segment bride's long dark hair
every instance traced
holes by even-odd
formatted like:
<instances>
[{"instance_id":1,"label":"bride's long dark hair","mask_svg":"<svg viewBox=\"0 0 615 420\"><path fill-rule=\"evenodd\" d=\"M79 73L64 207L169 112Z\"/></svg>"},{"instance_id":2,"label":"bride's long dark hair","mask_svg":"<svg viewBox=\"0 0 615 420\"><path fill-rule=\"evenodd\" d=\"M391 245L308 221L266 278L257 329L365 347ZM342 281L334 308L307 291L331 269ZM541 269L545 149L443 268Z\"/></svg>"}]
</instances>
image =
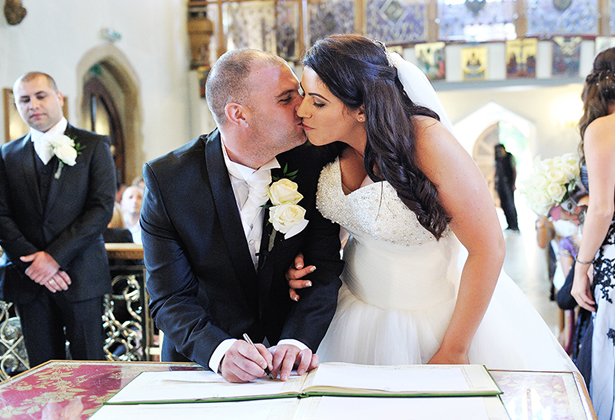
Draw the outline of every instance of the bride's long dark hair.
<instances>
[{"instance_id":1,"label":"bride's long dark hair","mask_svg":"<svg viewBox=\"0 0 615 420\"><path fill-rule=\"evenodd\" d=\"M434 111L416 104L407 96L398 77L396 68L391 64L385 47L382 43L357 35L333 35L318 41L307 51L303 61L303 65L313 69L330 91L351 110L356 110L365 105L367 141L364 154L364 163L367 174L375 182L385 180L394 187L403 203L415 213L421 225L439 239L445 230L450 219L439 202L437 188L416 165L415 124L412 116L423 115L440 120Z\"/></svg>"}]
</instances>

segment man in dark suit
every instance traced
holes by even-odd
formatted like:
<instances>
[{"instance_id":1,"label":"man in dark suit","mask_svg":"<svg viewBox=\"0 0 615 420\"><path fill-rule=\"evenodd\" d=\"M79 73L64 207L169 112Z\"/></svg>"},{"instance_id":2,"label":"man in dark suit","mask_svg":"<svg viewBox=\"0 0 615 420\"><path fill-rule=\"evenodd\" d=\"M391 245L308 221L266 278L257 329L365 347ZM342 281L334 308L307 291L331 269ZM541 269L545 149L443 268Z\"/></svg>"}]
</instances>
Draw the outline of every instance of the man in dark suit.
<instances>
[{"instance_id":1,"label":"man in dark suit","mask_svg":"<svg viewBox=\"0 0 615 420\"><path fill-rule=\"evenodd\" d=\"M33 72L21 76L15 83L13 90L19 114L31 128L30 134L5 144L0 149L0 245L4 251L0 267L0 287L3 299L15 303L20 318L30 365L35 366L48 360L66 358L65 342L69 340L72 359L104 360L102 319L103 295L111 291L109 270L102 234L111 218L115 191L114 167L108 138L72 127L62 115L63 97L52 78L44 73Z\"/></svg>"},{"instance_id":2,"label":"man in dark suit","mask_svg":"<svg viewBox=\"0 0 615 420\"><path fill-rule=\"evenodd\" d=\"M315 207L317 180L322 166L332 158L327 151L305 144L306 137L296 111L301 103L298 80L284 61L274 55L254 50L239 50L226 53L213 66L207 81L207 100L218 126L217 130L143 166L146 191L141 212L142 237L152 318L164 333L162 359L168 361L193 361L220 373L227 381L244 382L264 375L264 368L269 367L285 381L294 365L300 375L318 365L318 358L314 354L334 314L343 264L340 260L339 227L324 219ZM280 217L265 209L269 181L293 176L303 200L298 203L307 212L303 215L292 210ZM298 303L289 299L285 273L301 250L307 263L317 266L310 279L314 285L303 293ZM257 351L241 338L245 332L257 343ZM280 222L295 225L289 231Z\"/></svg>"}]
</instances>

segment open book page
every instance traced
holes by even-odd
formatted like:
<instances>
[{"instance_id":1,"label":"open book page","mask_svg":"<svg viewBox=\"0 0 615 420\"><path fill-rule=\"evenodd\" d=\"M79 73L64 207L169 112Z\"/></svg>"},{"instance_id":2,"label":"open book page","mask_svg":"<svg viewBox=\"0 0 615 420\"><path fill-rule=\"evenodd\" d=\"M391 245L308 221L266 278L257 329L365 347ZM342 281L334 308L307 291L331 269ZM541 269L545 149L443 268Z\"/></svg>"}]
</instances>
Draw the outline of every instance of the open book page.
<instances>
[{"instance_id":1,"label":"open book page","mask_svg":"<svg viewBox=\"0 0 615 420\"><path fill-rule=\"evenodd\" d=\"M225 400L238 400L281 397L285 396L289 397L298 396L301 392L305 378L305 376L291 376L289 380L285 382L277 380L257 379L249 383L241 384L228 383L221 376L210 371L171 371L167 372L144 372L140 374L104 404L134 404L144 402L195 402Z\"/></svg>"},{"instance_id":2,"label":"open book page","mask_svg":"<svg viewBox=\"0 0 615 420\"><path fill-rule=\"evenodd\" d=\"M103 405L89 420L120 420L124 419L137 420L168 420L172 419L191 420L243 420L247 419L254 420L292 420L300 403L299 399L295 398L283 399L223 402L171 404L111 405Z\"/></svg>"},{"instance_id":3,"label":"open book page","mask_svg":"<svg viewBox=\"0 0 615 420\"><path fill-rule=\"evenodd\" d=\"M434 420L510 420L499 397L493 397L451 397L427 398L320 397L225 402L170 404L114 405L105 405L92 416L90 420L116 420L120 419L143 420L166 420L178 418L184 420L245 420L338 420L342 419L363 420L383 419Z\"/></svg>"},{"instance_id":4,"label":"open book page","mask_svg":"<svg viewBox=\"0 0 615 420\"><path fill-rule=\"evenodd\" d=\"M479 397L451 397L383 398L341 397L325 397L303 398L294 420L336 420L343 419L362 420L385 419L422 420L424 419L437 420L511 420L499 396Z\"/></svg>"},{"instance_id":5,"label":"open book page","mask_svg":"<svg viewBox=\"0 0 615 420\"><path fill-rule=\"evenodd\" d=\"M308 375L292 376L285 383L279 380L259 379L243 384L232 384L225 381L221 376L209 371L190 371L144 372L139 375L106 402L106 404L135 404L147 402L168 403L204 402L229 400L233 401L268 398L294 397L312 395L411 396L433 396L496 395L502 393L483 365L423 365L401 366L373 366L336 363L324 363Z\"/></svg>"},{"instance_id":6,"label":"open book page","mask_svg":"<svg viewBox=\"0 0 615 420\"><path fill-rule=\"evenodd\" d=\"M309 395L345 394L362 395L377 395L388 394L408 396L417 395L429 396L434 395L501 395L501 391L485 367L481 365L421 365L387 366L361 365L341 363L324 363L308 375L303 391Z\"/></svg>"}]
</instances>

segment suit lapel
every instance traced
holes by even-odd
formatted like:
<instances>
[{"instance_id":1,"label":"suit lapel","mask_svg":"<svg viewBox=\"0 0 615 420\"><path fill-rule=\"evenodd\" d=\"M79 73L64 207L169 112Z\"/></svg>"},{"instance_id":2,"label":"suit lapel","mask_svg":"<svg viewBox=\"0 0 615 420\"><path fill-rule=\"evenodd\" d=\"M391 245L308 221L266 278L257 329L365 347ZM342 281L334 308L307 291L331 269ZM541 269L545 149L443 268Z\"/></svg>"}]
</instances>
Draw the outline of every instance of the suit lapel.
<instances>
[{"instance_id":1,"label":"suit lapel","mask_svg":"<svg viewBox=\"0 0 615 420\"><path fill-rule=\"evenodd\" d=\"M273 270L275 258L275 244L280 242L283 234L274 231L273 224L268 222L269 216L269 210L266 210L263 222L263 230L260 247L259 255L260 255L258 268L261 308L266 303L273 277ZM278 179L283 176L282 169L278 168L272 170L272 179ZM271 244L271 237L275 232L275 242ZM283 167L284 163L278 158L279 163Z\"/></svg>"},{"instance_id":2,"label":"suit lapel","mask_svg":"<svg viewBox=\"0 0 615 420\"><path fill-rule=\"evenodd\" d=\"M22 147L18 150L20 150L19 162L23 162L23 171L25 184L32 201L36 207L37 211L42 215L44 211L38 184L37 172L35 160L36 158L32 141L30 139L30 133L24 137Z\"/></svg>"},{"instance_id":3,"label":"suit lapel","mask_svg":"<svg viewBox=\"0 0 615 420\"><path fill-rule=\"evenodd\" d=\"M47 200L47 205L45 210L45 214L49 214L53 208L54 203L59 195L61 188L65 181L68 173L66 165L62 170L60 177L57 179L53 178L51 182ZM64 134L73 139L76 135L71 125L69 124L66 129ZM55 159L54 175L57 170L60 164L60 160Z\"/></svg>"},{"instance_id":4,"label":"suit lapel","mask_svg":"<svg viewBox=\"0 0 615 420\"><path fill-rule=\"evenodd\" d=\"M246 291L246 296L257 296L258 277L251 258L249 249L245 238L239 213L222 152L219 132L216 131L209 136L205 144L205 156L208 175L214 201L222 232L239 279ZM257 303L256 298L252 302Z\"/></svg>"}]
</instances>

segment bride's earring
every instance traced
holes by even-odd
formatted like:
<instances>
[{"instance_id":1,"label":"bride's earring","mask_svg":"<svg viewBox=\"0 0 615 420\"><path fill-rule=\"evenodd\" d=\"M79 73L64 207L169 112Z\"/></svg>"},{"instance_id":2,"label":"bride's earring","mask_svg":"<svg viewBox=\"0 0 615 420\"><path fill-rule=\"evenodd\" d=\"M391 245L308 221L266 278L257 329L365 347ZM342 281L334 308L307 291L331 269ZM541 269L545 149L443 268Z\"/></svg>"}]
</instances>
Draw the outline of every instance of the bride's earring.
<instances>
[{"instance_id":1,"label":"bride's earring","mask_svg":"<svg viewBox=\"0 0 615 420\"><path fill-rule=\"evenodd\" d=\"M359 117L358 120L359 122L363 122L364 121L364 117Z\"/></svg>"}]
</instances>

